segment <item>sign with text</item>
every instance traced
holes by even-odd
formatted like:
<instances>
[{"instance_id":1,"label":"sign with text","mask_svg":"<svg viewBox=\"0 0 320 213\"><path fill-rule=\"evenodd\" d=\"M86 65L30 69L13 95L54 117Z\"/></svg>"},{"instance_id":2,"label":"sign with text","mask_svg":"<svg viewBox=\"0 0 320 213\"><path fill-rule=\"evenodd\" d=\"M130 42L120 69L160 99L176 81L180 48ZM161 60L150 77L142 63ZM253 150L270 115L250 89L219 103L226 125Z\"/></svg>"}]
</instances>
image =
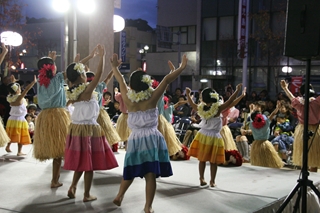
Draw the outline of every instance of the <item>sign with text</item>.
<instances>
[{"instance_id":1,"label":"sign with text","mask_svg":"<svg viewBox=\"0 0 320 213\"><path fill-rule=\"evenodd\" d=\"M126 61L126 33L125 31L121 31L120 47L120 57L123 63L124 62Z\"/></svg>"},{"instance_id":2,"label":"sign with text","mask_svg":"<svg viewBox=\"0 0 320 213\"><path fill-rule=\"evenodd\" d=\"M290 90L292 94L298 93L303 81L303 77L302 76L298 76L296 77L291 77L291 79Z\"/></svg>"},{"instance_id":3,"label":"sign with text","mask_svg":"<svg viewBox=\"0 0 320 213\"><path fill-rule=\"evenodd\" d=\"M238 24L238 58L240 58L242 59L247 57L247 49L246 45L248 40L248 22L249 16L248 18L249 8L249 0L239 0L239 5Z\"/></svg>"}]
</instances>

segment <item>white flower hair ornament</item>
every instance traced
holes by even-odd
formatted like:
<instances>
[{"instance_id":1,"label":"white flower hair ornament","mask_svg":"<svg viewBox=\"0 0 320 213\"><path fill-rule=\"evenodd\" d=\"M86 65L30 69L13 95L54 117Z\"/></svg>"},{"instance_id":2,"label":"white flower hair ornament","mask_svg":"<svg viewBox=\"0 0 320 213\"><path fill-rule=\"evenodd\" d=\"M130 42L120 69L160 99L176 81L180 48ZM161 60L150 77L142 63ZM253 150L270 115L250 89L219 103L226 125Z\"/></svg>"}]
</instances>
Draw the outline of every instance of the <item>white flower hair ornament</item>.
<instances>
[{"instance_id":1,"label":"white flower hair ornament","mask_svg":"<svg viewBox=\"0 0 320 213\"><path fill-rule=\"evenodd\" d=\"M11 87L14 92L18 92L17 91L19 87L19 85L20 84L14 83Z\"/></svg>"},{"instance_id":2,"label":"white flower hair ornament","mask_svg":"<svg viewBox=\"0 0 320 213\"><path fill-rule=\"evenodd\" d=\"M143 75L141 81L142 82L146 83L150 88L152 85L153 79L152 81L151 76L147 75Z\"/></svg>"},{"instance_id":3,"label":"white flower hair ornament","mask_svg":"<svg viewBox=\"0 0 320 213\"><path fill-rule=\"evenodd\" d=\"M219 94L215 92L211 92L209 93L211 98L216 99L218 102L219 100Z\"/></svg>"},{"instance_id":4,"label":"white flower hair ornament","mask_svg":"<svg viewBox=\"0 0 320 213\"><path fill-rule=\"evenodd\" d=\"M85 68L84 64L80 63L75 63L74 70L75 70L80 74L85 73Z\"/></svg>"}]
</instances>

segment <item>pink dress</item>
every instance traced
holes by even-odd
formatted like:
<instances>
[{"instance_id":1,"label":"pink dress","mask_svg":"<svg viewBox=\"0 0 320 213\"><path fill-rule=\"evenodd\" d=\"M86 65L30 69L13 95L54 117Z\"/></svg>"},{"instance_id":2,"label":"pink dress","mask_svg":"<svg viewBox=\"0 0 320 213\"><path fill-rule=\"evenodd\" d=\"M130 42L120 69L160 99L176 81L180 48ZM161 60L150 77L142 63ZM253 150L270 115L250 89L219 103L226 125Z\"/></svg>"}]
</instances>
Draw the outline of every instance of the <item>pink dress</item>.
<instances>
[{"instance_id":1,"label":"pink dress","mask_svg":"<svg viewBox=\"0 0 320 213\"><path fill-rule=\"evenodd\" d=\"M99 113L99 106L97 101L95 98L91 98L91 100L87 101L83 101L74 103L74 111L71 117L72 122L69 129L66 141L65 156L65 160L64 169L69 170L80 171L108 170L119 166L111 148L107 141L103 131L97 121Z\"/></svg>"}]
</instances>

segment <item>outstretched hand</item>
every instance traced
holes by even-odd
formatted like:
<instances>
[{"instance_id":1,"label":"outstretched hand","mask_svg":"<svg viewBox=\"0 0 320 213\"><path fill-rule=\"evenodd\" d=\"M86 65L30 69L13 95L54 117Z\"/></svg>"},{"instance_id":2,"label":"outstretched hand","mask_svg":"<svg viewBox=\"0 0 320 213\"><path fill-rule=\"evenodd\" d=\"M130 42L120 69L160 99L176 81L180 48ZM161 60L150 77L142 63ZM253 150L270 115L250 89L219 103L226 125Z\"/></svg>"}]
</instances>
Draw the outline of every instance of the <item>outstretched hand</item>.
<instances>
[{"instance_id":1,"label":"outstretched hand","mask_svg":"<svg viewBox=\"0 0 320 213\"><path fill-rule=\"evenodd\" d=\"M171 72L175 70L175 67L171 61L169 59L168 64L170 71Z\"/></svg>"},{"instance_id":2,"label":"outstretched hand","mask_svg":"<svg viewBox=\"0 0 320 213\"><path fill-rule=\"evenodd\" d=\"M245 96L246 96L246 88L245 86L242 92L242 95Z\"/></svg>"},{"instance_id":3,"label":"outstretched hand","mask_svg":"<svg viewBox=\"0 0 320 213\"><path fill-rule=\"evenodd\" d=\"M49 51L48 57L49 57L54 61L55 61L57 56L56 55L56 51Z\"/></svg>"},{"instance_id":4,"label":"outstretched hand","mask_svg":"<svg viewBox=\"0 0 320 213\"><path fill-rule=\"evenodd\" d=\"M188 60L185 54L184 54L182 58L182 62L180 64L179 68L185 69L187 65Z\"/></svg>"},{"instance_id":5,"label":"outstretched hand","mask_svg":"<svg viewBox=\"0 0 320 213\"><path fill-rule=\"evenodd\" d=\"M98 52L98 46L100 45L97 45L92 51L89 56L92 58L93 58L98 54L97 50Z\"/></svg>"},{"instance_id":6,"label":"outstretched hand","mask_svg":"<svg viewBox=\"0 0 320 213\"><path fill-rule=\"evenodd\" d=\"M288 88L288 84L285 80L281 80L280 84L283 89Z\"/></svg>"},{"instance_id":7,"label":"outstretched hand","mask_svg":"<svg viewBox=\"0 0 320 213\"><path fill-rule=\"evenodd\" d=\"M110 57L111 66L117 68L115 67L119 67L120 66L122 62L121 63L121 59L118 59L118 56L115 52L112 57L111 59Z\"/></svg>"},{"instance_id":8,"label":"outstretched hand","mask_svg":"<svg viewBox=\"0 0 320 213\"><path fill-rule=\"evenodd\" d=\"M34 77L34 78L33 82L36 83L37 82L37 78L35 74Z\"/></svg>"},{"instance_id":9,"label":"outstretched hand","mask_svg":"<svg viewBox=\"0 0 320 213\"><path fill-rule=\"evenodd\" d=\"M103 45L98 45L97 47L98 53L100 57L104 57L105 53L105 49Z\"/></svg>"},{"instance_id":10,"label":"outstretched hand","mask_svg":"<svg viewBox=\"0 0 320 213\"><path fill-rule=\"evenodd\" d=\"M190 95L191 91L192 90L188 87L186 87L185 92L186 90L186 95Z\"/></svg>"},{"instance_id":11,"label":"outstretched hand","mask_svg":"<svg viewBox=\"0 0 320 213\"><path fill-rule=\"evenodd\" d=\"M76 63L78 63L80 60L80 54L79 53L75 56L74 61Z\"/></svg>"},{"instance_id":12,"label":"outstretched hand","mask_svg":"<svg viewBox=\"0 0 320 213\"><path fill-rule=\"evenodd\" d=\"M241 90L242 86L242 83L241 83L236 86L236 90L239 90L237 91Z\"/></svg>"}]
</instances>

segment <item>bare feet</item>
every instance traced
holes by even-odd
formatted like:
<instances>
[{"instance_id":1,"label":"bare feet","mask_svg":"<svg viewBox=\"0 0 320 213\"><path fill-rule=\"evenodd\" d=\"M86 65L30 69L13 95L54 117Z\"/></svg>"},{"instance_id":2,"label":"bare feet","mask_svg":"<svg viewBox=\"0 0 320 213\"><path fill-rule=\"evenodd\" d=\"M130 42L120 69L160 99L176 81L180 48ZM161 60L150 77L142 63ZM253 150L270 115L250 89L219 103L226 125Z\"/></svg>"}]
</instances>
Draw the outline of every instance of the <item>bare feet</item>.
<instances>
[{"instance_id":1,"label":"bare feet","mask_svg":"<svg viewBox=\"0 0 320 213\"><path fill-rule=\"evenodd\" d=\"M75 196L76 188L74 187L70 187L68 191L67 197L68 196L71 200L71 198L75 198Z\"/></svg>"},{"instance_id":2,"label":"bare feet","mask_svg":"<svg viewBox=\"0 0 320 213\"><path fill-rule=\"evenodd\" d=\"M8 147L5 148L6 152L11 153L12 152L10 148Z\"/></svg>"},{"instance_id":3,"label":"bare feet","mask_svg":"<svg viewBox=\"0 0 320 213\"><path fill-rule=\"evenodd\" d=\"M89 197L85 197L83 198L83 202L87 202L97 200L97 197L93 196L90 195Z\"/></svg>"},{"instance_id":4,"label":"bare feet","mask_svg":"<svg viewBox=\"0 0 320 213\"><path fill-rule=\"evenodd\" d=\"M26 156L26 154L19 152L21 153L17 153L17 156Z\"/></svg>"},{"instance_id":5,"label":"bare feet","mask_svg":"<svg viewBox=\"0 0 320 213\"><path fill-rule=\"evenodd\" d=\"M62 186L63 184L59 182L55 183L51 182L51 188L57 188Z\"/></svg>"},{"instance_id":6,"label":"bare feet","mask_svg":"<svg viewBox=\"0 0 320 213\"><path fill-rule=\"evenodd\" d=\"M119 197L116 197L113 201L114 204L118 206L122 206L121 205L123 198L123 196Z\"/></svg>"},{"instance_id":7,"label":"bare feet","mask_svg":"<svg viewBox=\"0 0 320 213\"><path fill-rule=\"evenodd\" d=\"M144 211L146 213L154 213L154 211L151 207L149 208L145 208Z\"/></svg>"},{"instance_id":8,"label":"bare feet","mask_svg":"<svg viewBox=\"0 0 320 213\"><path fill-rule=\"evenodd\" d=\"M208 183L204 181L206 180L200 178L200 186L206 186L207 184Z\"/></svg>"},{"instance_id":9,"label":"bare feet","mask_svg":"<svg viewBox=\"0 0 320 213\"><path fill-rule=\"evenodd\" d=\"M217 185L212 181L210 181L210 187L215 187Z\"/></svg>"}]
</instances>

